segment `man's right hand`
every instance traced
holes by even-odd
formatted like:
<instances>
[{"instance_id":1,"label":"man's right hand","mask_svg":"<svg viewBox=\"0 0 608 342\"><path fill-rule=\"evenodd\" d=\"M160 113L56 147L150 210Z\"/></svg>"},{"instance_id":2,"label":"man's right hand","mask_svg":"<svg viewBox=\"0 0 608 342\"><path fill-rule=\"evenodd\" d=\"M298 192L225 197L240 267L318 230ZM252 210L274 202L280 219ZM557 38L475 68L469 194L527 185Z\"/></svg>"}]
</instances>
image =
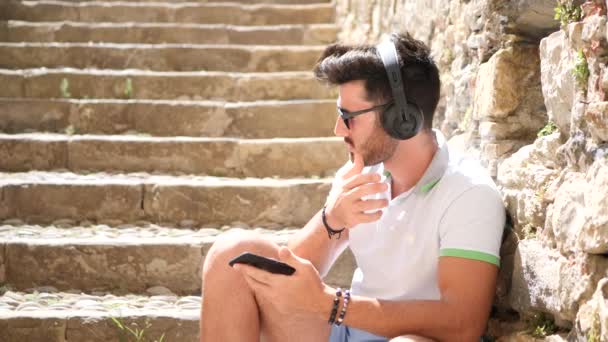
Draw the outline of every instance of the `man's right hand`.
<instances>
[{"instance_id":1,"label":"man's right hand","mask_svg":"<svg viewBox=\"0 0 608 342\"><path fill-rule=\"evenodd\" d=\"M341 187L340 191L331 196L328 201L326 207L326 218L329 225L334 229L351 228L359 224L373 222L381 218L382 214L381 209L388 205L388 199L375 199L363 200L362 197L384 192L388 189L388 184L380 182L382 177L377 173L361 174L364 166L363 157L359 154L354 154L354 159L352 168L341 177ZM378 210L372 213L365 213L374 210Z\"/></svg>"}]
</instances>

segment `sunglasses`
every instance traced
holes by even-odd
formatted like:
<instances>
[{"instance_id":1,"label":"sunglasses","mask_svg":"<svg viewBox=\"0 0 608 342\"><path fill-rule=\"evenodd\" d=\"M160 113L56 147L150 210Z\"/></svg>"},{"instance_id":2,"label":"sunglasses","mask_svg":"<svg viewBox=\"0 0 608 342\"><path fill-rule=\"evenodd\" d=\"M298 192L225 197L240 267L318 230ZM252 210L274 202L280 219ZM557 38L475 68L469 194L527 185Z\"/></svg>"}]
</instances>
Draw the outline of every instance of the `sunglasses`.
<instances>
[{"instance_id":1,"label":"sunglasses","mask_svg":"<svg viewBox=\"0 0 608 342\"><path fill-rule=\"evenodd\" d=\"M383 109L387 107L392 104L393 104L393 100L389 102L381 105L375 106L370 108L357 111L351 112L339 107L337 107L337 111L344 123L347 128L350 129L349 124L349 119L359 115L374 111L379 109Z\"/></svg>"}]
</instances>

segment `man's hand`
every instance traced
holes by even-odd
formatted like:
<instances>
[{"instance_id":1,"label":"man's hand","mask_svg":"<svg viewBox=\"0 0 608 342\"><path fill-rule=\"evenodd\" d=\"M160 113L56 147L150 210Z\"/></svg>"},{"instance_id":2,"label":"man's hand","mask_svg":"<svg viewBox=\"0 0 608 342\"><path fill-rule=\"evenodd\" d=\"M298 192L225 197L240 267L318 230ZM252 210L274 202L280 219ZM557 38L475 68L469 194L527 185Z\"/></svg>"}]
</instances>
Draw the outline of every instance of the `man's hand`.
<instances>
[{"instance_id":1,"label":"man's hand","mask_svg":"<svg viewBox=\"0 0 608 342\"><path fill-rule=\"evenodd\" d=\"M243 264L235 264L233 268L242 273L249 286L257 297L261 297L273 304L277 311L286 315L299 314L317 314L321 317L329 313L331 309L331 299L327 303L327 298L331 298L330 294L333 290L322 282L320 275L310 261L301 258L292 253L287 247L279 247L279 260L290 265L296 269L295 273L290 276L275 274Z\"/></svg>"},{"instance_id":2,"label":"man's hand","mask_svg":"<svg viewBox=\"0 0 608 342\"><path fill-rule=\"evenodd\" d=\"M329 198L326 208L326 217L329 225L335 229L340 229L344 227L349 228L361 223L367 223L379 220L383 212L379 210L387 206L389 202L385 199L367 200L362 200L362 197L386 191L388 188L387 184L381 183L381 179L380 175L375 173L367 174L361 174L364 166L363 157L359 154L354 154L353 167L341 177L342 185L341 192L334 195ZM366 213L366 211L378 210L372 213Z\"/></svg>"}]
</instances>

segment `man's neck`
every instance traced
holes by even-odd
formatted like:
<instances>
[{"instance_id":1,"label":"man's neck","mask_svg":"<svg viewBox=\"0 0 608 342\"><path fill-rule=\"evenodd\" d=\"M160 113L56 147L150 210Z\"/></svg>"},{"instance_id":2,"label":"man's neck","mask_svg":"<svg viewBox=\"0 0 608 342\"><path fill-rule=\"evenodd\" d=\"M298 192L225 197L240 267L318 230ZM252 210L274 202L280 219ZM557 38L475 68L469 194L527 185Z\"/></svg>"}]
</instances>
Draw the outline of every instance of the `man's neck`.
<instances>
[{"instance_id":1,"label":"man's neck","mask_svg":"<svg viewBox=\"0 0 608 342\"><path fill-rule=\"evenodd\" d=\"M392 184L391 185L392 198L396 197L400 194L407 191L416 185L423 176L428 167L432 161L435 154L438 149L438 145L433 131L425 131L408 140L400 141L396 151L392 157L384 162L384 168L390 172Z\"/></svg>"}]
</instances>

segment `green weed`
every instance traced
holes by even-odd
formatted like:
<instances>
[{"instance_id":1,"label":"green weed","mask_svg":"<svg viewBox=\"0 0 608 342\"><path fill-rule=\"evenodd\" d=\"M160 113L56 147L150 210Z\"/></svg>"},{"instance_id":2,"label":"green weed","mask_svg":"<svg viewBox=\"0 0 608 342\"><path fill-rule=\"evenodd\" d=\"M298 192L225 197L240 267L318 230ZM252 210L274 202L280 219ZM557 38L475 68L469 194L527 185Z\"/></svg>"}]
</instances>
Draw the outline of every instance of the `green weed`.
<instances>
[{"instance_id":1,"label":"green weed","mask_svg":"<svg viewBox=\"0 0 608 342\"><path fill-rule=\"evenodd\" d=\"M132 98L133 94L133 84L131 78L127 78L125 82L125 90L124 94L126 98Z\"/></svg>"},{"instance_id":2,"label":"green weed","mask_svg":"<svg viewBox=\"0 0 608 342\"><path fill-rule=\"evenodd\" d=\"M550 121L537 133L537 137L542 137L550 135L558 131L558 128L555 123L554 123Z\"/></svg>"},{"instance_id":3,"label":"green weed","mask_svg":"<svg viewBox=\"0 0 608 342\"><path fill-rule=\"evenodd\" d=\"M536 338L543 338L549 335L556 333L558 329L551 317L543 313L536 313L532 318L529 323L530 323L530 327L529 331L532 336Z\"/></svg>"},{"instance_id":4,"label":"green weed","mask_svg":"<svg viewBox=\"0 0 608 342\"><path fill-rule=\"evenodd\" d=\"M557 0L557 3L554 9L554 19L559 21L562 28L568 25L569 23L579 21L582 19L582 11L581 7L573 4L573 0Z\"/></svg>"},{"instance_id":5,"label":"green weed","mask_svg":"<svg viewBox=\"0 0 608 342\"><path fill-rule=\"evenodd\" d=\"M61 97L66 98L70 98L71 96L70 92L69 91L69 82L67 78L63 78L60 85L60 89Z\"/></svg>"},{"instance_id":6,"label":"green weed","mask_svg":"<svg viewBox=\"0 0 608 342\"><path fill-rule=\"evenodd\" d=\"M137 327L137 323L130 323L136 327L132 328L123 322L119 318L111 317L112 321L116 325L120 332L119 338L119 342L152 342L152 341L145 336L146 332L151 326L149 320L144 321L145 326L142 328ZM159 340L155 339L154 338L153 342L159 342L163 342L165 334L162 334Z\"/></svg>"},{"instance_id":7,"label":"green weed","mask_svg":"<svg viewBox=\"0 0 608 342\"><path fill-rule=\"evenodd\" d=\"M582 49L578 51L574 66L572 72L579 86L585 90L587 89L587 85L590 72L588 66L587 60L584 53Z\"/></svg>"}]
</instances>

